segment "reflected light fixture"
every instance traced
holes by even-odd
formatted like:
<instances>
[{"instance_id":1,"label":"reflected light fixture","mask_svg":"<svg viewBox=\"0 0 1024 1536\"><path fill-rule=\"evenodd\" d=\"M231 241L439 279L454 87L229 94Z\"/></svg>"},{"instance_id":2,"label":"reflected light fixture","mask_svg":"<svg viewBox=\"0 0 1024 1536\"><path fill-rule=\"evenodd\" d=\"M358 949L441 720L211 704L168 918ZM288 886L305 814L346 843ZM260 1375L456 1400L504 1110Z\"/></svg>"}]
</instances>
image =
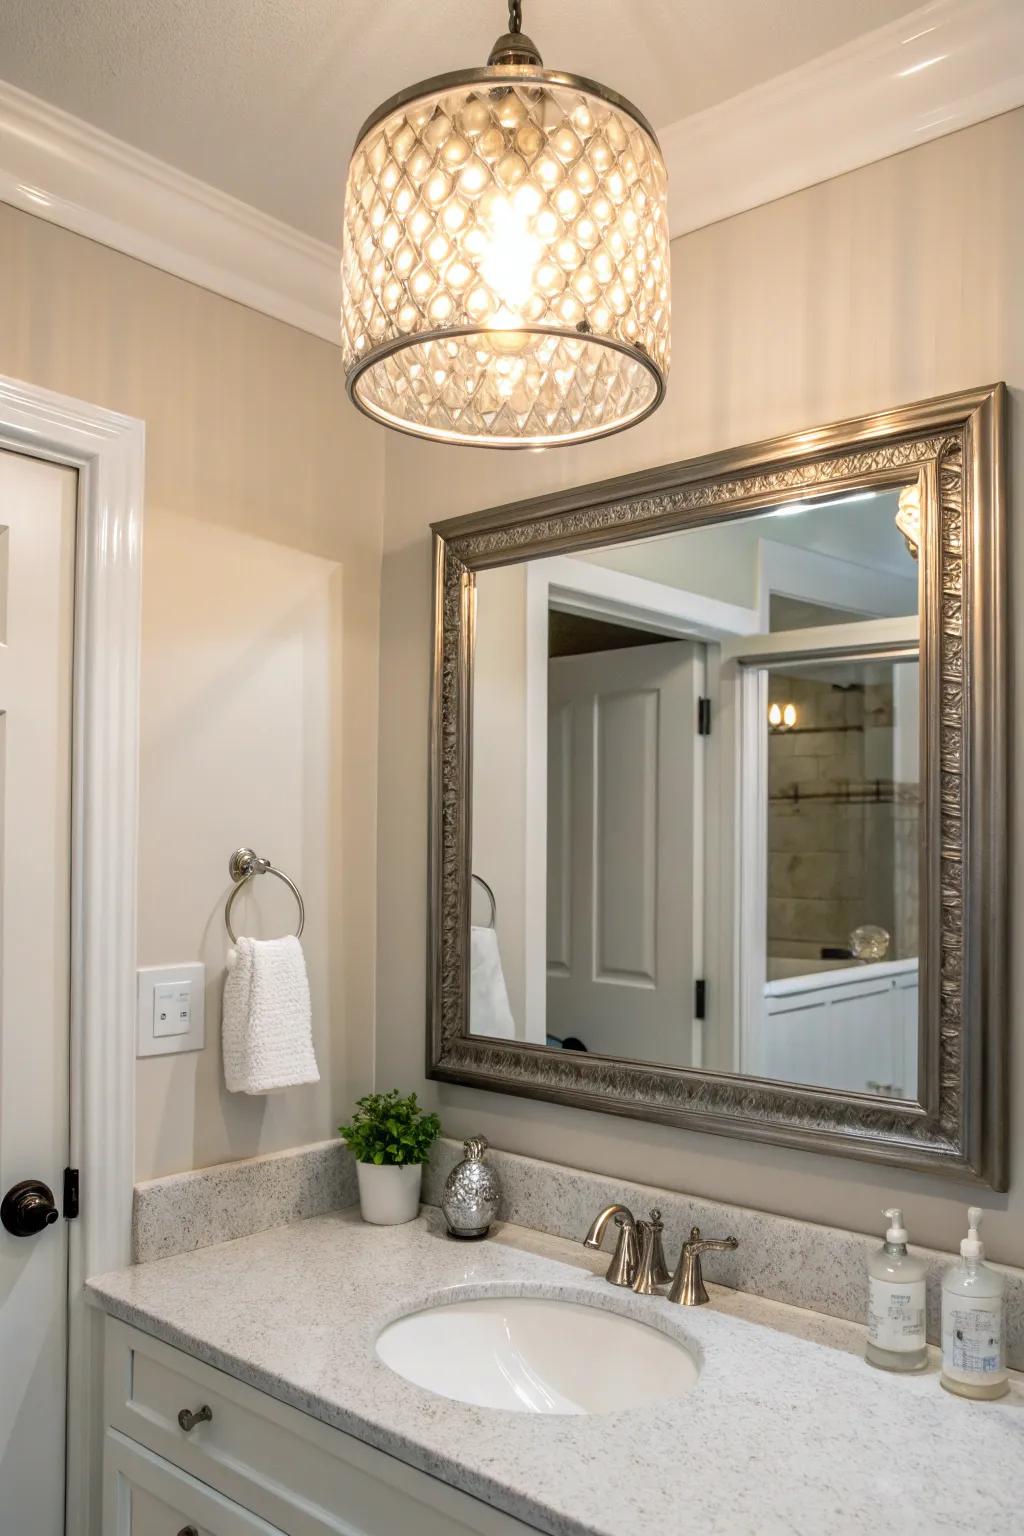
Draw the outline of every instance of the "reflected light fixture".
<instances>
[{"instance_id":1,"label":"reflected light fixture","mask_svg":"<svg viewBox=\"0 0 1024 1536\"><path fill-rule=\"evenodd\" d=\"M768 720L770 727L774 730L793 729L797 721L797 711L795 705L791 702L781 706L778 702L774 702L769 705Z\"/></svg>"},{"instance_id":2,"label":"reflected light fixture","mask_svg":"<svg viewBox=\"0 0 1024 1536\"><path fill-rule=\"evenodd\" d=\"M595 81L543 68L537 46L521 31L521 4L509 4L509 31L495 42L487 66L442 75L413 86L380 105L360 131L348 170L342 245L341 343L349 396L364 413L388 426L439 442L509 448L539 448L586 441L633 425L648 416L662 400L669 366L670 270L666 172L655 132L634 105Z\"/></svg>"},{"instance_id":3,"label":"reflected light fixture","mask_svg":"<svg viewBox=\"0 0 1024 1536\"><path fill-rule=\"evenodd\" d=\"M921 535L921 510L919 485L915 483L900 489L895 524L904 539L910 554L914 560L918 560Z\"/></svg>"}]
</instances>

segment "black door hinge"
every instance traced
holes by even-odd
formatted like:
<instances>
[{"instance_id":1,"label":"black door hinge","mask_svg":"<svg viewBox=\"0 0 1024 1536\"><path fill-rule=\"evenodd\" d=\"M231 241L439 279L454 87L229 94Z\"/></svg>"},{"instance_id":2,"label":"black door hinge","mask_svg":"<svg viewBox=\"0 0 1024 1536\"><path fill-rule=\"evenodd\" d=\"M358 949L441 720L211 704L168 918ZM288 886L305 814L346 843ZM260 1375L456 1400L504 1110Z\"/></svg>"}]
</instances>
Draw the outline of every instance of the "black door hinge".
<instances>
[{"instance_id":1,"label":"black door hinge","mask_svg":"<svg viewBox=\"0 0 1024 1536\"><path fill-rule=\"evenodd\" d=\"M74 1219L79 1216L80 1200L80 1191L79 1170L68 1167L64 1172L63 1207L62 1214L66 1220Z\"/></svg>"},{"instance_id":2,"label":"black door hinge","mask_svg":"<svg viewBox=\"0 0 1024 1536\"><path fill-rule=\"evenodd\" d=\"M706 1016L707 983L703 978L695 981L695 994L694 1015L697 1020L704 1020Z\"/></svg>"},{"instance_id":3,"label":"black door hinge","mask_svg":"<svg viewBox=\"0 0 1024 1536\"><path fill-rule=\"evenodd\" d=\"M699 735L706 736L711 735L711 701L709 697L702 696L698 699L697 722L697 731Z\"/></svg>"}]
</instances>

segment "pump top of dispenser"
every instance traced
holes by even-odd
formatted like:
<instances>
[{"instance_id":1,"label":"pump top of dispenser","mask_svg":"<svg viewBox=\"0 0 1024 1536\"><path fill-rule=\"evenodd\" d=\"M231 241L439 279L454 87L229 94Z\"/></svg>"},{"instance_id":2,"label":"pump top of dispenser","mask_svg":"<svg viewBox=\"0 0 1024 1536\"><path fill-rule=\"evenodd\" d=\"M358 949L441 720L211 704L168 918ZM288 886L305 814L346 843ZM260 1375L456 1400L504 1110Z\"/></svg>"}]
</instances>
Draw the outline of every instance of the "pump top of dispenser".
<instances>
[{"instance_id":1,"label":"pump top of dispenser","mask_svg":"<svg viewBox=\"0 0 1024 1536\"><path fill-rule=\"evenodd\" d=\"M903 1223L903 1214L901 1208L890 1208L883 1211L883 1215L888 1219L889 1225L885 1235L885 1244L896 1247L905 1247L908 1241L908 1233Z\"/></svg>"},{"instance_id":2,"label":"pump top of dispenser","mask_svg":"<svg viewBox=\"0 0 1024 1536\"><path fill-rule=\"evenodd\" d=\"M960 1252L962 1257L967 1258L980 1259L984 1254L984 1246L979 1237L979 1229L983 1214L982 1208L970 1207L968 1213L969 1230L968 1236L961 1241Z\"/></svg>"}]
</instances>

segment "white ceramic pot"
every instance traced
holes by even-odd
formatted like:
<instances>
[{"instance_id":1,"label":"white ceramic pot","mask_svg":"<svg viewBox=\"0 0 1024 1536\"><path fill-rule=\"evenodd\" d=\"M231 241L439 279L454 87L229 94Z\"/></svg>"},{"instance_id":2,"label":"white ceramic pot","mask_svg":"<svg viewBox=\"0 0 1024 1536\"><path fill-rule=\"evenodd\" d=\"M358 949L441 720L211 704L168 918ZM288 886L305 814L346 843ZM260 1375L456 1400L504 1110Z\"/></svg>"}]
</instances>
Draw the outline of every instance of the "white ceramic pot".
<instances>
[{"instance_id":1,"label":"white ceramic pot","mask_svg":"<svg viewBox=\"0 0 1024 1536\"><path fill-rule=\"evenodd\" d=\"M357 1162L357 1174L362 1218L365 1222L381 1225L401 1224L412 1220L418 1215L422 1177L422 1165L388 1166Z\"/></svg>"}]
</instances>

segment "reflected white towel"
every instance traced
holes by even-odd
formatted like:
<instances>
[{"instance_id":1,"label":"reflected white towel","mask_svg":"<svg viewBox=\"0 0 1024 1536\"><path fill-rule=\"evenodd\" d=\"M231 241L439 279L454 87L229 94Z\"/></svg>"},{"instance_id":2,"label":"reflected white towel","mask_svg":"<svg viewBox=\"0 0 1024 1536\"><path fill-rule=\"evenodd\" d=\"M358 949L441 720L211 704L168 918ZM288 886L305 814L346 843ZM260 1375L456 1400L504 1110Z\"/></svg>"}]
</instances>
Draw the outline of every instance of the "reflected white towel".
<instances>
[{"instance_id":1,"label":"reflected white towel","mask_svg":"<svg viewBox=\"0 0 1024 1536\"><path fill-rule=\"evenodd\" d=\"M515 1025L511 1012L500 956L496 932L493 928L473 926L471 930L470 1009L470 1034L512 1039L516 1037Z\"/></svg>"},{"instance_id":2,"label":"reflected white towel","mask_svg":"<svg viewBox=\"0 0 1024 1536\"><path fill-rule=\"evenodd\" d=\"M222 1013L222 1050L226 1086L229 1091L257 1095L282 1088L320 1081L312 1040L309 984L302 948L297 938L291 936L266 942L242 937L228 953Z\"/></svg>"}]
</instances>

